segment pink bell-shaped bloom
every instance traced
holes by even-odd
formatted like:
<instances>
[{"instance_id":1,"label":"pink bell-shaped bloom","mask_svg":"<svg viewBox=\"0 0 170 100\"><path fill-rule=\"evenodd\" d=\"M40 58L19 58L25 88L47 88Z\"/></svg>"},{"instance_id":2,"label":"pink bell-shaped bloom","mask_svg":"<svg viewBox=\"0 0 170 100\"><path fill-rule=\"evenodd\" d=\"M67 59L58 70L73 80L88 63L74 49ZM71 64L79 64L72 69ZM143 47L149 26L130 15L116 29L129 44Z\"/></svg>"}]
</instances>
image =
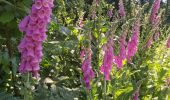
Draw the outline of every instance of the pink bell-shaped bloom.
<instances>
[{"instance_id":1,"label":"pink bell-shaped bloom","mask_svg":"<svg viewBox=\"0 0 170 100\"><path fill-rule=\"evenodd\" d=\"M36 9L41 9L42 5L42 1L44 0L35 0L35 5Z\"/></svg>"},{"instance_id":2,"label":"pink bell-shaped bloom","mask_svg":"<svg viewBox=\"0 0 170 100\"><path fill-rule=\"evenodd\" d=\"M29 15L28 17L27 15L19 24L19 29L21 32L25 32L30 19Z\"/></svg>"},{"instance_id":3,"label":"pink bell-shaped bloom","mask_svg":"<svg viewBox=\"0 0 170 100\"><path fill-rule=\"evenodd\" d=\"M48 0L43 0L42 3L44 7L49 7L49 3Z\"/></svg>"},{"instance_id":4,"label":"pink bell-shaped bloom","mask_svg":"<svg viewBox=\"0 0 170 100\"><path fill-rule=\"evenodd\" d=\"M31 13L35 14L36 12L37 14L38 9L37 9L35 4L33 4L31 9Z\"/></svg>"},{"instance_id":5,"label":"pink bell-shaped bloom","mask_svg":"<svg viewBox=\"0 0 170 100\"><path fill-rule=\"evenodd\" d=\"M31 13L30 18L32 21L36 21L38 19L38 15L35 13Z\"/></svg>"},{"instance_id":6,"label":"pink bell-shaped bloom","mask_svg":"<svg viewBox=\"0 0 170 100\"><path fill-rule=\"evenodd\" d=\"M45 9L42 9L38 11L38 17L42 19L45 17Z\"/></svg>"}]
</instances>

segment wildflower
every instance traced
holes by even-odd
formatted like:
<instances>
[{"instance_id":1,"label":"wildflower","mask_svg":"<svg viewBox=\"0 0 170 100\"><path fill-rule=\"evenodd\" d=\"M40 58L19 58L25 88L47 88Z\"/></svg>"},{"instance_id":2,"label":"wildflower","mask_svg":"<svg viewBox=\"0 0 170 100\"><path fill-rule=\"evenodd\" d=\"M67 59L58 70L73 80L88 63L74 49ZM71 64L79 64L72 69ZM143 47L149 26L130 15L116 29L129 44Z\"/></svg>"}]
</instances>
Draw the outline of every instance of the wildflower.
<instances>
[{"instance_id":1,"label":"wildflower","mask_svg":"<svg viewBox=\"0 0 170 100\"><path fill-rule=\"evenodd\" d=\"M122 0L119 0L119 13L122 18L126 16L124 7L123 2Z\"/></svg>"},{"instance_id":2,"label":"wildflower","mask_svg":"<svg viewBox=\"0 0 170 100\"><path fill-rule=\"evenodd\" d=\"M112 68L113 62L113 57L114 55L113 50L113 46L112 48L113 44L113 43L111 39L110 38L106 44L105 44L104 48L104 52L105 52L103 61L100 71L104 74L105 80L110 80L110 73Z\"/></svg>"},{"instance_id":3,"label":"wildflower","mask_svg":"<svg viewBox=\"0 0 170 100\"><path fill-rule=\"evenodd\" d=\"M83 74L83 78L85 85L88 90L90 89L90 79L94 78L94 73L91 66L91 51L88 47L86 51L84 50L81 52L80 57L86 56L85 57L85 58L82 62L82 67L81 67Z\"/></svg>"},{"instance_id":4,"label":"wildflower","mask_svg":"<svg viewBox=\"0 0 170 100\"><path fill-rule=\"evenodd\" d=\"M37 77L38 77L38 72L40 69L39 64L43 55L42 50L42 42L47 38L46 31L46 27L48 23L50 20L50 16L52 12L53 0L34 0L34 5L33 3L32 8L30 14L23 19L19 24L19 29L20 31L25 33L24 37L21 41L21 42L18 47L19 51L21 54L21 61L20 65L19 70L21 73L32 72L33 75Z\"/></svg>"},{"instance_id":5,"label":"wildflower","mask_svg":"<svg viewBox=\"0 0 170 100\"><path fill-rule=\"evenodd\" d=\"M153 24L156 22L158 13L160 6L160 0L155 0L153 5L152 8L150 19L150 23Z\"/></svg>"},{"instance_id":6,"label":"wildflower","mask_svg":"<svg viewBox=\"0 0 170 100\"><path fill-rule=\"evenodd\" d=\"M119 40L120 50L118 56L116 56L114 62L117 66L118 69L121 69L123 65L123 61L126 59L126 30L122 35Z\"/></svg>"},{"instance_id":7,"label":"wildflower","mask_svg":"<svg viewBox=\"0 0 170 100\"><path fill-rule=\"evenodd\" d=\"M139 18L135 23L133 27L133 32L132 30L133 34L131 38L128 43L127 48L127 58L128 62L130 62L132 57L134 56L137 51L138 43L139 39L140 27L140 23Z\"/></svg>"}]
</instances>

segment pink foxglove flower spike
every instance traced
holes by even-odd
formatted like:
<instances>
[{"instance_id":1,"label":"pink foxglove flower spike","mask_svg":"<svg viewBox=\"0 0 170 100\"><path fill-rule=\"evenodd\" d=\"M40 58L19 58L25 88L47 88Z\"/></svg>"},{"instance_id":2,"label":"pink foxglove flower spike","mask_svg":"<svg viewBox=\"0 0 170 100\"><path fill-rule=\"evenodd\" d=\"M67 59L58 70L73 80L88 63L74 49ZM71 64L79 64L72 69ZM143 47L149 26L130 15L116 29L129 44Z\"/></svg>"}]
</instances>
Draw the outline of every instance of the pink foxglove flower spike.
<instances>
[{"instance_id":1,"label":"pink foxglove flower spike","mask_svg":"<svg viewBox=\"0 0 170 100\"><path fill-rule=\"evenodd\" d=\"M155 0L153 5L152 8L150 18L150 22L152 26L152 28L157 28L159 26L160 18L158 15L158 12L160 8L160 0ZM153 42L153 38L155 38L155 37L152 37L155 36L156 36L156 39L155 39L156 41L159 37L158 38L159 35L157 31L154 35L150 37L148 41L147 40L146 48L150 48Z\"/></svg>"},{"instance_id":2,"label":"pink foxglove flower spike","mask_svg":"<svg viewBox=\"0 0 170 100\"><path fill-rule=\"evenodd\" d=\"M83 78L85 85L88 90L91 88L90 85L90 81L93 77L94 79L94 73L92 69L91 62L91 51L88 47L86 50L82 50L80 54L80 58L82 59L82 66L81 68L83 73ZM84 61L82 58L84 57Z\"/></svg>"},{"instance_id":3,"label":"pink foxglove flower spike","mask_svg":"<svg viewBox=\"0 0 170 100\"><path fill-rule=\"evenodd\" d=\"M105 52L102 65L100 69L100 71L104 74L105 80L110 80L110 73L112 69L113 61L114 54L113 49L113 43L111 39L109 39L105 45L104 48L104 54Z\"/></svg>"},{"instance_id":4,"label":"pink foxglove flower spike","mask_svg":"<svg viewBox=\"0 0 170 100\"><path fill-rule=\"evenodd\" d=\"M155 0L153 5L152 8L150 19L150 23L154 25L155 21L156 23L158 13L160 6L160 0Z\"/></svg>"},{"instance_id":5,"label":"pink foxglove flower spike","mask_svg":"<svg viewBox=\"0 0 170 100\"><path fill-rule=\"evenodd\" d=\"M125 12L124 5L122 0L119 0L119 13L121 18L124 18L126 16Z\"/></svg>"},{"instance_id":6,"label":"pink foxglove flower spike","mask_svg":"<svg viewBox=\"0 0 170 100\"><path fill-rule=\"evenodd\" d=\"M121 69L123 65L123 60L127 59L126 58L126 33L127 35L126 30L119 39L120 50L118 56L115 56L114 61L114 62L117 66L118 69Z\"/></svg>"},{"instance_id":7,"label":"pink foxglove flower spike","mask_svg":"<svg viewBox=\"0 0 170 100\"><path fill-rule=\"evenodd\" d=\"M135 23L133 27L132 33L133 32L132 36L128 43L127 48L127 55L126 53L127 57L128 63L129 61L130 63L133 56L134 56L137 51L138 47L139 38L140 30L140 20L138 19Z\"/></svg>"},{"instance_id":8,"label":"pink foxglove flower spike","mask_svg":"<svg viewBox=\"0 0 170 100\"><path fill-rule=\"evenodd\" d=\"M25 33L24 37L21 41L21 42L18 47L19 51L21 54L21 61L19 69L20 72L23 73L32 72L32 74L36 77L38 77L38 72L40 69L39 64L41 61L43 55L42 50L42 43L46 38L48 36L44 33L46 33L46 29L48 22L49 24L51 13L52 15L52 9L51 9L53 5L53 0L34 0L34 4L32 6L31 13L30 11L29 15L24 18L19 24L19 29L20 31Z\"/></svg>"}]
</instances>

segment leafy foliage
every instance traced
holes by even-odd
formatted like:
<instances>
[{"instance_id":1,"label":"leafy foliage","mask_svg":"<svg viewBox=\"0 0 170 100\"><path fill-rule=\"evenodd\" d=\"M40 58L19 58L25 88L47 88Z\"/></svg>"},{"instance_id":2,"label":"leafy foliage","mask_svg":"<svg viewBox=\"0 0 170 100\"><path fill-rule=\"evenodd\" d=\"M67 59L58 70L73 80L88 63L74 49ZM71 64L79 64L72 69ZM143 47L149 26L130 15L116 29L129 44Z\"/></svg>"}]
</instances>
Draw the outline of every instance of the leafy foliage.
<instances>
[{"instance_id":1,"label":"leafy foliage","mask_svg":"<svg viewBox=\"0 0 170 100\"><path fill-rule=\"evenodd\" d=\"M2 92L0 92L0 100L19 100L12 95L8 93Z\"/></svg>"},{"instance_id":2,"label":"leafy foliage","mask_svg":"<svg viewBox=\"0 0 170 100\"><path fill-rule=\"evenodd\" d=\"M117 3L106 2L105 0L100 0L99 6L95 6L95 0L92 3L91 0L55 0L55 4L53 11L52 20L48 27L48 33L47 31L48 38L43 45L43 49L44 55L41 63L40 80L36 80L28 74L21 75L17 70L19 65L20 58L20 54L18 53L17 46L22 37L23 34L18 31L18 22L29 12L32 1L30 0L0 0L0 27L0 51L0 87L1 91L6 91L0 93L0 100L17 100L19 99L48 100L71 100L77 99L82 100L86 100L91 98L94 100L98 100L103 99L105 95L107 100L130 100L137 89L139 89L140 96L138 97L142 100L158 99L159 100L169 99L170 89L169 91L170 83L168 80L170 77L170 52L165 46L166 39L169 34L170 28L165 22L165 14L163 9L165 4L163 4L159 14L161 17L160 25L153 30L148 21L150 14L150 10L151 4L145 3L141 5L137 2L130 2L125 2L126 14L127 14L126 19L120 19L116 8L112 7ZM111 80L105 83L102 75L99 71L102 61L103 56L102 53L102 46L107 40L108 34L113 34L115 44L114 48L115 54L118 54L119 48L119 43L118 39L124 30L128 32L127 41L132 35L131 29L136 18L141 17L141 28L139 48L135 57L133 59L131 64L124 61L123 69L119 70L118 71L115 64L111 73ZM86 47L90 44L93 52L92 59L92 66L96 74L95 78L92 82L92 89L89 91L86 90L82 79L81 64L79 57L79 53L82 46ZM149 38L153 34L155 30L159 30L161 34L158 40L154 42L150 49L143 48ZM108 18L107 12L109 9L113 9L114 15L112 18ZM79 24L80 18L83 18L84 27L80 28ZM96 11L96 18L91 18L93 11ZM12 95L13 95L19 98L12 97ZM106 86L106 92L104 89Z\"/></svg>"}]
</instances>

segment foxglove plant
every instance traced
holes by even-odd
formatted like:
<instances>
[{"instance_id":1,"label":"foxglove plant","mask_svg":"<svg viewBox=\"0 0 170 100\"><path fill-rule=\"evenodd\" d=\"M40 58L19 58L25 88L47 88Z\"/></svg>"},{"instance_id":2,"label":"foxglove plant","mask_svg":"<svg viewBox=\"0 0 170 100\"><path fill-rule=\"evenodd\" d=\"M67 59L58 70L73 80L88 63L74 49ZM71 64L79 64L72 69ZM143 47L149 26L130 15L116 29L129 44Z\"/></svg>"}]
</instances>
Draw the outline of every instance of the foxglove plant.
<instances>
[{"instance_id":1,"label":"foxglove plant","mask_svg":"<svg viewBox=\"0 0 170 100\"><path fill-rule=\"evenodd\" d=\"M158 15L158 13L160 6L160 0L155 0L153 5L152 8L151 14L150 17L150 21L152 28L158 27L159 26L160 18ZM153 42L153 36L160 36L158 34L158 32L155 33L155 34L151 36L147 42L146 47L146 48L150 48ZM159 37L155 37L157 38ZM159 33L160 33L160 32L159 31Z\"/></svg>"},{"instance_id":2,"label":"foxglove plant","mask_svg":"<svg viewBox=\"0 0 170 100\"><path fill-rule=\"evenodd\" d=\"M123 60L127 59L126 58L126 30L122 35L119 40L120 50L118 56L115 56L114 61L114 62L117 66L118 69L121 69L123 65Z\"/></svg>"},{"instance_id":3,"label":"foxglove plant","mask_svg":"<svg viewBox=\"0 0 170 100\"><path fill-rule=\"evenodd\" d=\"M150 22L153 26L155 22L156 22L158 13L160 6L160 0L155 0L153 5L152 8L150 19Z\"/></svg>"},{"instance_id":4,"label":"foxglove plant","mask_svg":"<svg viewBox=\"0 0 170 100\"><path fill-rule=\"evenodd\" d=\"M128 43L127 48L127 55L126 53L127 57L128 62L131 62L131 58L134 56L137 51L138 47L137 49L138 45L140 30L140 20L138 19L135 23L133 27L132 33L133 32L132 36Z\"/></svg>"},{"instance_id":5,"label":"foxglove plant","mask_svg":"<svg viewBox=\"0 0 170 100\"><path fill-rule=\"evenodd\" d=\"M124 5L122 0L119 0L119 13L121 18L124 18L126 16L125 12Z\"/></svg>"},{"instance_id":6,"label":"foxglove plant","mask_svg":"<svg viewBox=\"0 0 170 100\"><path fill-rule=\"evenodd\" d=\"M81 67L83 74L83 78L85 85L88 90L90 89L90 81L93 77L94 79L94 73L92 69L91 62L91 51L88 47L85 52L85 50L82 50L80 54L80 58L82 59L82 67ZM84 61L83 59L84 57Z\"/></svg>"},{"instance_id":7,"label":"foxglove plant","mask_svg":"<svg viewBox=\"0 0 170 100\"><path fill-rule=\"evenodd\" d=\"M53 1L54 0L34 0L34 4L33 4L30 12L29 15L24 18L19 24L19 29L20 31L25 33L24 37L21 41L21 42L18 47L19 51L21 54L21 60L19 70L22 73L30 72L36 77L38 77L38 72L40 69L39 64L43 55L42 50L42 42L46 39L47 35L45 34L47 30L46 29L47 25L50 21L50 17L52 13Z\"/></svg>"},{"instance_id":8,"label":"foxglove plant","mask_svg":"<svg viewBox=\"0 0 170 100\"><path fill-rule=\"evenodd\" d=\"M103 62L101 66L100 71L104 74L105 80L110 80L110 73L112 68L114 55L113 49L112 45L113 47L113 43L111 39L108 39L107 43L105 44L103 49L104 51L104 57Z\"/></svg>"}]
</instances>

